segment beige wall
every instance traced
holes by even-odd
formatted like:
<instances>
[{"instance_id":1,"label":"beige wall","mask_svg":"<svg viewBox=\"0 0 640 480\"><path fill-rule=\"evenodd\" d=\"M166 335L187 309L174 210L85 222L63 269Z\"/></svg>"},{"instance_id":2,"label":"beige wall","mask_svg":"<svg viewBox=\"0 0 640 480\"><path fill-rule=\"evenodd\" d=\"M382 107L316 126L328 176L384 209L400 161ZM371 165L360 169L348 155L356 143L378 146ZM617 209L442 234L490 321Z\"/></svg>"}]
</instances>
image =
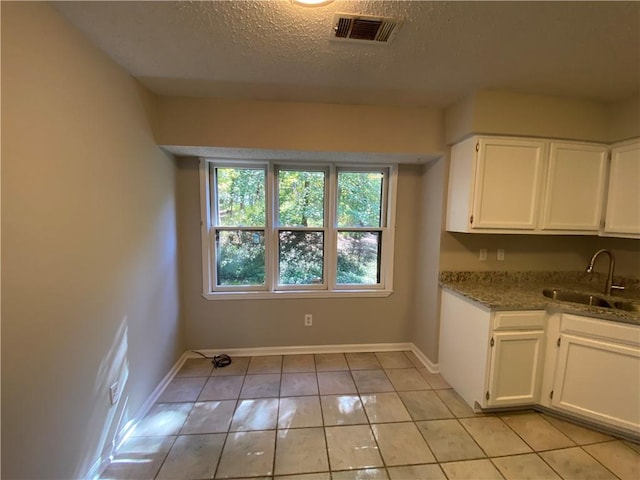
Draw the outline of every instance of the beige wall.
<instances>
[{"instance_id":1,"label":"beige wall","mask_svg":"<svg viewBox=\"0 0 640 480\"><path fill-rule=\"evenodd\" d=\"M415 316L412 333L412 341L427 357L433 364L437 363L438 358L439 320L439 290L438 286L441 239L440 232L444 214L445 196L448 160L444 157L423 166L421 174L420 206L421 218L419 224L419 242L416 254L417 267L415 301Z\"/></svg>"},{"instance_id":2,"label":"beige wall","mask_svg":"<svg viewBox=\"0 0 640 480\"><path fill-rule=\"evenodd\" d=\"M399 170L395 247L394 293L388 298L252 300L206 300L201 296L202 290L198 163L195 159L183 158L178 161L178 204L183 302L187 344L191 349L249 347L410 342L414 312L414 291L419 214L416 199L420 196L421 166L401 166ZM304 313L313 313L313 327L303 327Z\"/></svg>"},{"instance_id":3,"label":"beige wall","mask_svg":"<svg viewBox=\"0 0 640 480\"><path fill-rule=\"evenodd\" d=\"M479 91L448 108L445 113L446 140L449 145L473 133L533 136L603 142L607 143L640 135L639 97L609 105L592 101L511 93L485 90ZM625 275L640 276L640 251L637 240L627 239L601 238L589 236L502 235L484 234L465 234L442 232L440 266L444 270L583 270L593 252L600 248L612 248L618 259L616 272ZM480 248L488 249L488 260L482 262L477 259ZM499 247L506 250L505 261L496 261L496 251Z\"/></svg>"},{"instance_id":4,"label":"beige wall","mask_svg":"<svg viewBox=\"0 0 640 480\"><path fill-rule=\"evenodd\" d=\"M150 100L131 77L94 47L46 3L2 3L2 403L2 478L82 478L112 439L121 413L127 421L141 406L184 350L179 317L175 205L175 163L155 145L143 105ZM126 370L129 376L117 407L109 407L108 386L116 378L124 379Z\"/></svg>"},{"instance_id":5,"label":"beige wall","mask_svg":"<svg viewBox=\"0 0 640 480\"><path fill-rule=\"evenodd\" d=\"M609 108L609 137L611 142L616 142L634 138L640 137L640 94L629 99L614 103Z\"/></svg>"},{"instance_id":6,"label":"beige wall","mask_svg":"<svg viewBox=\"0 0 640 480\"><path fill-rule=\"evenodd\" d=\"M632 239L610 238L590 236L501 235L487 234L470 234L443 232L441 244L441 256L440 265L442 270L460 270L483 271L494 270L577 271L584 270L593 253L600 248L610 248L616 256L616 274L636 277L640 276L640 241ZM480 248L488 249L488 261L479 261L478 256ZM496 251L499 247L505 249L505 261L496 261ZM602 271L606 271L606 265L602 264Z\"/></svg>"},{"instance_id":7,"label":"beige wall","mask_svg":"<svg viewBox=\"0 0 640 480\"><path fill-rule=\"evenodd\" d=\"M445 115L446 133L446 142L450 145L473 133L532 136L603 142L610 142L610 107L604 103L594 101L513 93L509 92L480 90L447 109Z\"/></svg>"},{"instance_id":8,"label":"beige wall","mask_svg":"<svg viewBox=\"0 0 640 480\"><path fill-rule=\"evenodd\" d=\"M284 150L389 153L400 154L437 154L443 151L443 115L440 109L402 107L389 107L276 102L241 100L163 97L159 104L159 120L156 137L160 145L199 147L221 147Z\"/></svg>"},{"instance_id":9,"label":"beige wall","mask_svg":"<svg viewBox=\"0 0 640 480\"><path fill-rule=\"evenodd\" d=\"M88 42L46 4L2 2L2 356L3 478L81 478L112 440L120 416L131 418L185 349L361 343L415 342L431 361L437 362L438 309L437 268L461 270L502 269L582 269L594 249L611 246L618 256L618 273L637 273L640 268L637 241L621 239L450 234L440 231L447 173L446 156L425 166L401 166L399 176L394 295L379 299L212 301L202 298L198 171L195 159L181 159L177 164L155 145L339 152L433 155L443 154L445 120L439 109L265 102L190 98L154 98ZM449 111L446 119L448 143L474 132L602 140L638 132L632 101L608 107L597 103L481 91ZM108 385L126 369L129 376L119 405L109 408ZM477 262L477 249L506 249L506 262ZM303 327L303 314L314 314L314 327ZM181 311L178 298L178 253L180 257Z\"/></svg>"}]
</instances>

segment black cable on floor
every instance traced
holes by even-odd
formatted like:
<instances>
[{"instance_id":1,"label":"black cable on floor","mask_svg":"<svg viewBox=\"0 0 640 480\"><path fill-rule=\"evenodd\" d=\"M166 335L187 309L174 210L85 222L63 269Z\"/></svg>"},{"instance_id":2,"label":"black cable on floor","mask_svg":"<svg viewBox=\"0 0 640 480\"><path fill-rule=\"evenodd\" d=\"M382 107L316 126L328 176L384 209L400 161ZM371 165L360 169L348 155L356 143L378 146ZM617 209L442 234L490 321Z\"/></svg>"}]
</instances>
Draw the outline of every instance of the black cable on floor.
<instances>
[{"instance_id":1,"label":"black cable on floor","mask_svg":"<svg viewBox=\"0 0 640 480\"><path fill-rule=\"evenodd\" d=\"M222 368L232 363L231 357L225 354L216 355L213 357L209 357L202 353L198 351L192 350L191 352L195 353L207 359L211 359L213 364L215 368Z\"/></svg>"}]
</instances>

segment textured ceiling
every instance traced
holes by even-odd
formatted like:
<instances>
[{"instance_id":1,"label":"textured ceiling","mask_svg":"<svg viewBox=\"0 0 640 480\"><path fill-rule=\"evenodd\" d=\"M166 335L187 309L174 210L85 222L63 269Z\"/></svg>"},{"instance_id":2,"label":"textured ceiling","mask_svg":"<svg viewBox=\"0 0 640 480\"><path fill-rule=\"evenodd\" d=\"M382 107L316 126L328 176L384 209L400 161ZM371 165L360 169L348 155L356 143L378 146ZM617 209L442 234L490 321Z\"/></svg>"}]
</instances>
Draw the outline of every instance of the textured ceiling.
<instances>
[{"instance_id":1,"label":"textured ceiling","mask_svg":"<svg viewBox=\"0 0 640 480\"><path fill-rule=\"evenodd\" d=\"M494 89L528 93L576 97L610 101L628 98L640 89L640 2L490 2L336 1L325 6L312 8L299 6L288 0L190 2L55 2L56 8L142 83L160 95L209 96L337 103L445 106L478 89ZM390 45L357 44L329 41L335 12L399 17L404 23Z\"/></svg>"}]
</instances>

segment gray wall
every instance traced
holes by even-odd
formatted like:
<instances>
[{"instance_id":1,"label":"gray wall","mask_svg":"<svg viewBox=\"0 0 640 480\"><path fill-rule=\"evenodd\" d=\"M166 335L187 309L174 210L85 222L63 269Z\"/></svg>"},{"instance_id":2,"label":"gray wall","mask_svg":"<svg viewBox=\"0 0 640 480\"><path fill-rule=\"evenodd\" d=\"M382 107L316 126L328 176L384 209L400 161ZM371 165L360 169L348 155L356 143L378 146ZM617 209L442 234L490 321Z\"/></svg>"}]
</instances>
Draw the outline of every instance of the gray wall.
<instances>
[{"instance_id":1,"label":"gray wall","mask_svg":"<svg viewBox=\"0 0 640 480\"><path fill-rule=\"evenodd\" d=\"M2 367L2 478L81 478L111 440L117 428L134 415L185 349L178 314L179 310L174 160L156 147L145 111L151 99L127 73L90 44L46 3L2 3ZM116 378L126 382L119 404L110 407L107 386Z\"/></svg>"},{"instance_id":2,"label":"gray wall","mask_svg":"<svg viewBox=\"0 0 640 480\"><path fill-rule=\"evenodd\" d=\"M404 165L399 168L395 245L394 294L386 298L235 300L206 300L201 296L202 290L198 160L182 157L178 162L178 200L183 308L188 349L276 346L318 345L405 342L411 341L411 331L414 314L414 293L419 215L419 203L421 165ZM304 313L313 313L313 327L303 327Z\"/></svg>"},{"instance_id":3,"label":"gray wall","mask_svg":"<svg viewBox=\"0 0 640 480\"><path fill-rule=\"evenodd\" d=\"M416 278L416 284L415 303L416 307L412 333L412 341L427 357L432 363L437 363L438 357L439 323L439 289L438 284L441 241L441 226L443 221L448 164L447 157L443 157L424 166L422 171L420 205L421 216L419 225L420 229L419 244L417 252L417 258L418 268Z\"/></svg>"}]
</instances>

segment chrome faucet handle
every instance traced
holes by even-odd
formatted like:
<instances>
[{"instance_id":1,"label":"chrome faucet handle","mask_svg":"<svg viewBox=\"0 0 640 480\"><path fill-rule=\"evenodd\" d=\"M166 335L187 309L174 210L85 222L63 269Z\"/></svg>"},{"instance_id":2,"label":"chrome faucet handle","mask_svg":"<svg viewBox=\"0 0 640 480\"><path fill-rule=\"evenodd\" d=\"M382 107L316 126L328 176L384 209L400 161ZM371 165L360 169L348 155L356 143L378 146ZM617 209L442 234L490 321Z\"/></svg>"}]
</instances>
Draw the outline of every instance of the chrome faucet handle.
<instances>
[{"instance_id":1,"label":"chrome faucet handle","mask_svg":"<svg viewBox=\"0 0 640 480\"><path fill-rule=\"evenodd\" d=\"M625 287L621 285L611 285L611 289L613 290L624 291L625 289Z\"/></svg>"}]
</instances>

